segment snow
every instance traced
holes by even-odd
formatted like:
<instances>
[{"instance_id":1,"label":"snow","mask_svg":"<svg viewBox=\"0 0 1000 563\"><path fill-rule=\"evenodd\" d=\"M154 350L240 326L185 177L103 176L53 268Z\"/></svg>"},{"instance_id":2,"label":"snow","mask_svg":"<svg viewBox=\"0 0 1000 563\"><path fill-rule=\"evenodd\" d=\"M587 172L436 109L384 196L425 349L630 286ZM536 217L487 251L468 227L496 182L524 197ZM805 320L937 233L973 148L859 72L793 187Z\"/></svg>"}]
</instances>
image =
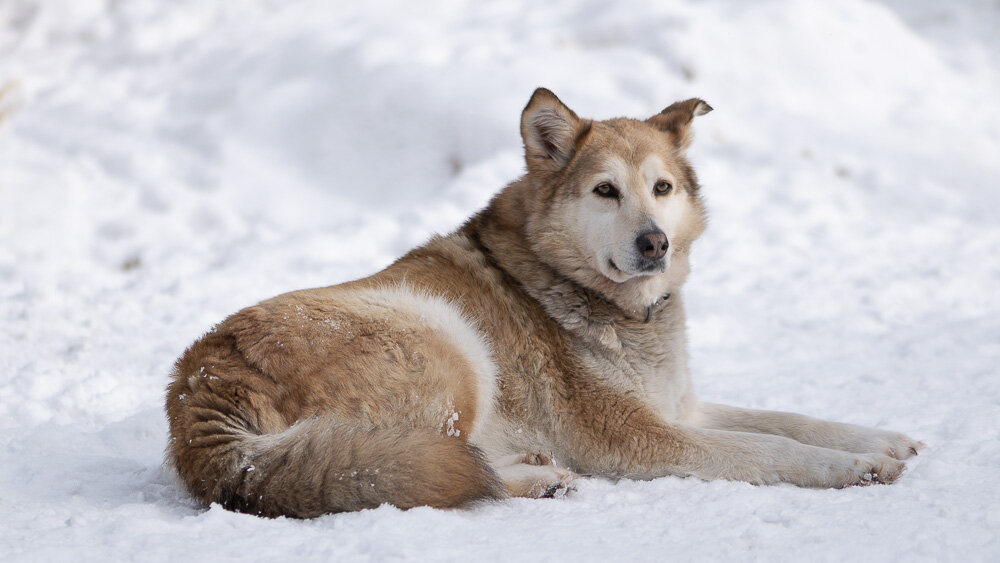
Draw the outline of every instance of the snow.
<instances>
[{"instance_id":1,"label":"snow","mask_svg":"<svg viewBox=\"0 0 1000 563\"><path fill-rule=\"evenodd\" d=\"M1000 62L1000 9L993 1L696 2L359 2L16 0L0 3L0 389L0 561L233 560L605 560L974 561L1000 559L1000 221ZM648 482L582 480L576 493L557 500L514 500L457 511L378 509L305 521L263 519L196 505L160 464L167 436L161 401L170 366L186 345L231 311L281 292L349 280L375 271L434 232L448 232L522 171L518 114L537 85L546 85L584 117L648 116L675 100L703 96L717 111L698 119L691 155L702 180L712 223L692 255L694 271L686 290L695 383L704 399L750 407L782 409L904 432L929 444L896 485L827 491L666 478Z\"/></svg>"}]
</instances>

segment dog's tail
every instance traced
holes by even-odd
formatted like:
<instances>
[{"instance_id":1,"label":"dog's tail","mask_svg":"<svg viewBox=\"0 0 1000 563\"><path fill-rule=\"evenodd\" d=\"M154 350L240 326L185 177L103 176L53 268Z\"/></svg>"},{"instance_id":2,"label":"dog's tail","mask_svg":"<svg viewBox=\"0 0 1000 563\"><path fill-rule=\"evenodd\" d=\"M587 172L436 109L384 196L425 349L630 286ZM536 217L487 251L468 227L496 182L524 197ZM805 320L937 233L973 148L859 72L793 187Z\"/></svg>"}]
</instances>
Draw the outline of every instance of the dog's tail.
<instances>
[{"instance_id":1,"label":"dog's tail","mask_svg":"<svg viewBox=\"0 0 1000 563\"><path fill-rule=\"evenodd\" d=\"M478 449L462 438L443 436L439 431L417 428L377 428L346 424L329 417L310 417L276 432L274 421L280 419L268 396L226 384L225 380L205 373L183 376L186 361L182 357L168 391L167 409L171 430L168 458L194 496L207 503L218 503L227 509L270 517L285 516L307 518L329 513L374 508L385 502L404 509L417 506L456 507L477 500L507 497L507 489Z\"/></svg>"},{"instance_id":2,"label":"dog's tail","mask_svg":"<svg viewBox=\"0 0 1000 563\"><path fill-rule=\"evenodd\" d=\"M387 502L403 509L417 506L454 507L479 499L503 497L506 490L478 450L459 439L444 437L434 431L352 428L317 418L301 422L278 434L241 437L231 433L202 437L201 441L218 441L229 437L229 443L206 448L196 455L196 462L178 466L189 487L203 501L220 503L226 509L266 516L316 517L322 514L371 508Z\"/></svg>"}]
</instances>

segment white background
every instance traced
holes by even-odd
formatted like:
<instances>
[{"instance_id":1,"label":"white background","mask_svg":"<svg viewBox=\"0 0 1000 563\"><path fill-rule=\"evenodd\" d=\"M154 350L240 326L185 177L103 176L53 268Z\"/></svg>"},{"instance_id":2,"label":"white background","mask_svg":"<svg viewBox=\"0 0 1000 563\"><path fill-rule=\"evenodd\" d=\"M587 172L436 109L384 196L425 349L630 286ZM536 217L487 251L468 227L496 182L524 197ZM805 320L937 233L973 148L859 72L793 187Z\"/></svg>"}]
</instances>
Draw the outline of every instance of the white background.
<instances>
[{"instance_id":1,"label":"white background","mask_svg":"<svg viewBox=\"0 0 1000 563\"><path fill-rule=\"evenodd\" d=\"M995 1L927 2L619 2L368 2L8 0L0 6L0 280L0 559L5 561L232 560L554 560L968 561L1000 559L1000 61L1000 7ZM375 272L434 232L449 232L522 171L518 113L538 85L548 86L583 117L649 116L675 100L703 96L717 111L698 119L690 157L700 174L712 221L695 248L686 294L696 388L707 400L807 414L905 432L929 445L896 485L827 491L666 478L650 482L586 480L565 500L514 500L461 511L379 509L306 521L266 520L196 505L160 465L167 434L161 400L171 364L189 343L230 312L283 291L344 281Z\"/></svg>"}]
</instances>

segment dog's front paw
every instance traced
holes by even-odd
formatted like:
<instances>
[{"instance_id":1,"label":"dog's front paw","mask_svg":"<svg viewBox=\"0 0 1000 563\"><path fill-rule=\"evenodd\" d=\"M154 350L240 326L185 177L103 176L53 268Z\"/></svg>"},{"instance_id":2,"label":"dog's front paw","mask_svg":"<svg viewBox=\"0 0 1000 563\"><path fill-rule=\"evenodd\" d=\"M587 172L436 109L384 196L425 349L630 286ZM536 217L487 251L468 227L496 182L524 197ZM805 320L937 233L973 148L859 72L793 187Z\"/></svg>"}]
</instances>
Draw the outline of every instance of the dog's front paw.
<instances>
[{"instance_id":1,"label":"dog's front paw","mask_svg":"<svg viewBox=\"0 0 1000 563\"><path fill-rule=\"evenodd\" d=\"M871 454L859 456L855 459L852 467L844 476L841 487L854 486L865 486L875 484L890 484L896 481L905 470L906 466L903 462L885 455Z\"/></svg>"},{"instance_id":2,"label":"dog's front paw","mask_svg":"<svg viewBox=\"0 0 1000 563\"><path fill-rule=\"evenodd\" d=\"M900 460L904 460L917 455L920 450L927 447L923 442L912 439L905 435L900 433L890 432L890 437L886 440L888 443L884 451L887 456Z\"/></svg>"},{"instance_id":3,"label":"dog's front paw","mask_svg":"<svg viewBox=\"0 0 1000 563\"><path fill-rule=\"evenodd\" d=\"M888 431L870 431L868 435L859 441L859 446L853 450L859 453L876 453L899 460L905 460L917 455L919 451L927 447L924 443L913 439L901 433Z\"/></svg>"},{"instance_id":4,"label":"dog's front paw","mask_svg":"<svg viewBox=\"0 0 1000 563\"><path fill-rule=\"evenodd\" d=\"M906 469L905 462L880 454L860 454L821 448L811 448L809 461L801 466L793 466L793 470L782 476L781 480L801 486L816 488L843 488L853 486L865 486L875 484L890 484L896 481Z\"/></svg>"}]
</instances>

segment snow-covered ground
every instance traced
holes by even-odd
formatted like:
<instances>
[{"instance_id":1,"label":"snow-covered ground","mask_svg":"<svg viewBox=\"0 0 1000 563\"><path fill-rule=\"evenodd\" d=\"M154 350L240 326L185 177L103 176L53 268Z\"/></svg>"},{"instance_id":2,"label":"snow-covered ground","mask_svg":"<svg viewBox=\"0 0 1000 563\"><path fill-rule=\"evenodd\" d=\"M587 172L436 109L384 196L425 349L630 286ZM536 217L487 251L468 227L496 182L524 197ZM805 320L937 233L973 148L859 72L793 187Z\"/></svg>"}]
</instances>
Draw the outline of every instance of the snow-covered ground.
<instances>
[{"instance_id":1,"label":"snow-covered ground","mask_svg":"<svg viewBox=\"0 0 1000 563\"><path fill-rule=\"evenodd\" d=\"M1000 8L995 1L691 2L371 2L8 0L0 2L0 289L0 561L240 560L552 560L971 561L1000 559ZM167 434L161 399L171 364L185 346L229 312L283 291L344 281L375 271L433 233L450 231L521 170L518 113L536 85L546 85L585 117L648 116L674 100L702 96L717 109L699 121L692 154L711 211L711 227L695 249L687 297L695 383L703 398L747 406L788 410L905 432L929 444L897 485L825 491L667 478L649 482L586 480L565 500L516 500L460 511L385 508L306 521L266 520L196 505L160 464Z\"/></svg>"}]
</instances>

